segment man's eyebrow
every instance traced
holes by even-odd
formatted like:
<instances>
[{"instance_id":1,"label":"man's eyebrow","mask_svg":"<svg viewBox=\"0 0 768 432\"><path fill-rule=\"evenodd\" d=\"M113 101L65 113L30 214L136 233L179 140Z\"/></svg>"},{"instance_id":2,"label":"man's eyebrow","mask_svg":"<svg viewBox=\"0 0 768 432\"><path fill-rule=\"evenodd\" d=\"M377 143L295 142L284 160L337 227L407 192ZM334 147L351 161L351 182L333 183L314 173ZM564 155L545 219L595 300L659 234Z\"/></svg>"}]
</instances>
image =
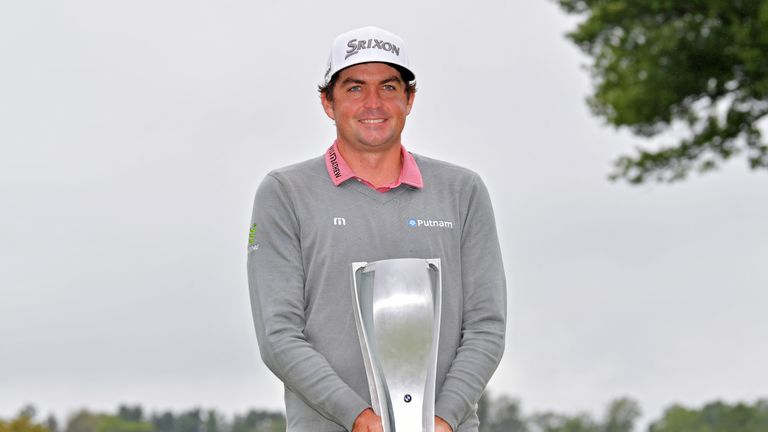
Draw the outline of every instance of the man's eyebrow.
<instances>
[{"instance_id":1,"label":"man's eyebrow","mask_svg":"<svg viewBox=\"0 0 768 432\"><path fill-rule=\"evenodd\" d=\"M364 84L367 82L361 79L352 77L346 77L341 83L341 85L346 85L351 83L356 84ZM380 81L379 84L384 84L392 82L402 82L401 78L395 75L393 75L390 77Z\"/></svg>"},{"instance_id":2,"label":"man's eyebrow","mask_svg":"<svg viewBox=\"0 0 768 432\"><path fill-rule=\"evenodd\" d=\"M401 78L395 75L391 76L391 77L381 81L380 84L384 84L392 82L396 82L400 83L402 82Z\"/></svg>"},{"instance_id":3,"label":"man's eyebrow","mask_svg":"<svg viewBox=\"0 0 768 432\"><path fill-rule=\"evenodd\" d=\"M342 85L351 84L349 83L359 84L363 84L366 82L363 80L350 77L346 77L341 83Z\"/></svg>"}]
</instances>

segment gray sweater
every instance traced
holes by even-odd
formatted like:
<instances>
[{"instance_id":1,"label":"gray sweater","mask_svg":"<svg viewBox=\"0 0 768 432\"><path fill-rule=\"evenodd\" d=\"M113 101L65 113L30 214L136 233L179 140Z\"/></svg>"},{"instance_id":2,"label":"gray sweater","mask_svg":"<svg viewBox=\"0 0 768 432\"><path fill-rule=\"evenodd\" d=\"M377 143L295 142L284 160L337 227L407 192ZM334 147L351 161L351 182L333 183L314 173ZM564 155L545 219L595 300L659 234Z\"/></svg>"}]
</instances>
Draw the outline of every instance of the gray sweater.
<instances>
[{"instance_id":1,"label":"gray sweater","mask_svg":"<svg viewBox=\"0 0 768 432\"><path fill-rule=\"evenodd\" d=\"M284 384L288 431L324 432L350 430L357 415L371 403L353 312L350 274L352 262L400 258L441 258L442 273L442 304L437 371L435 413L449 423L455 431L478 431L476 404L502 356L504 345L506 305L505 279L491 204L486 188L478 176L467 169L414 154L425 185L420 189L402 185L383 194L353 179L334 187L322 156L268 173L256 192L248 251L248 272L253 318L262 359Z\"/></svg>"}]
</instances>

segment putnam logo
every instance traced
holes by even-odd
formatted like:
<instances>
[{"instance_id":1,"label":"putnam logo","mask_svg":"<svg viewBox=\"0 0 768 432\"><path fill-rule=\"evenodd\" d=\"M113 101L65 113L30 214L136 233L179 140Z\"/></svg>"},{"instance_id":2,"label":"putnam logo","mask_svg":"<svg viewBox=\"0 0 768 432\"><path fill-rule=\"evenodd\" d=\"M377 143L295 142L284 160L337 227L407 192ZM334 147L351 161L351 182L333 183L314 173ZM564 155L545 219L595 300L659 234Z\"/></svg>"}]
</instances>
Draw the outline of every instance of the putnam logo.
<instances>
[{"instance_id":1,"label":"putnam logo","mask_svg":"<svg viewBox=\"0 0 768 432\"><path fill-rule=\"evenodd\" d=\"M428 228L442 228L453 229L453 222L450 221L440 220L422 219L412 218L408 220L408 225L415 228L427 227Z\"/></svg>"},{"instance_id":2,"label":"putnam logo","mask_svg":"<svg viewBox=\"0 0 768 432\"><path fill-rule=\"evenodd\" d=\"M351 56L360 52L360 50L367 49L378 49L391 52L397 56L399 56L400 48L389 42L381 40L375 39L361 40L353 39L347 42L348 51L346 51L345 60Z\"/></svg>"}]
</instances>

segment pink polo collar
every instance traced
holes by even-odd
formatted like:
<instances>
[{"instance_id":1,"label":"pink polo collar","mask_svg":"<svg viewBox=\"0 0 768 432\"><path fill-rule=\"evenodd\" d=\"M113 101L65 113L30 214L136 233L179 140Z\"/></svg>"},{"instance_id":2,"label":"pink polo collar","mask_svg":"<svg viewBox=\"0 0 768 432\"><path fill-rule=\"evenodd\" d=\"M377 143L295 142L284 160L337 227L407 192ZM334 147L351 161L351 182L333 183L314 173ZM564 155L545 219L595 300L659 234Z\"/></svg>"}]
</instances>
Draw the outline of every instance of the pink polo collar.
<instances>
[{"instance_id":1,"label":"pink polo collar","mask_svg":"<svg viewBox=\"0 0 768 432\"><path fill-rule=\"evenodd\" d=\"M406 184L416 188L423 188L423 181L420 171L413 156L401 145L402 169L399 178L392 184L379 187L376 187L366 180L357 176L342 157L338 150L337 142L335 142L327 151L325 155L326 166L330 177L335 186L339 186L342 183L351 178L356 178L368 186L380 192L385 192L395 188L402 184Z\"/></svg>"}]
</instances>

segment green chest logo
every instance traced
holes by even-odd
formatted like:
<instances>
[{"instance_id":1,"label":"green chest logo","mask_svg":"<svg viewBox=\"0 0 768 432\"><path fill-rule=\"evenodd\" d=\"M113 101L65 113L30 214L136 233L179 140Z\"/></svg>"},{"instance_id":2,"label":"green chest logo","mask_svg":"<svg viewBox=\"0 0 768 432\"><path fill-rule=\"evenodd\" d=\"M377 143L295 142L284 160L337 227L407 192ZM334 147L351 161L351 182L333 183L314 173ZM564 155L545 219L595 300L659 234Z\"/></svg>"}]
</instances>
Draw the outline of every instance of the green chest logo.
<instances>
[{"instance_id":1,"label":"green chest logo","mask_svg":"<svg viewBox=\"0 0 768 432\"><path fill-rule=\"evenodd\" d=\"M257 228L257 224L254 223L250 228L248 238L248 245L250 246L254 245L255 241L255 237Z\"/></svg>"}]
</instances>

